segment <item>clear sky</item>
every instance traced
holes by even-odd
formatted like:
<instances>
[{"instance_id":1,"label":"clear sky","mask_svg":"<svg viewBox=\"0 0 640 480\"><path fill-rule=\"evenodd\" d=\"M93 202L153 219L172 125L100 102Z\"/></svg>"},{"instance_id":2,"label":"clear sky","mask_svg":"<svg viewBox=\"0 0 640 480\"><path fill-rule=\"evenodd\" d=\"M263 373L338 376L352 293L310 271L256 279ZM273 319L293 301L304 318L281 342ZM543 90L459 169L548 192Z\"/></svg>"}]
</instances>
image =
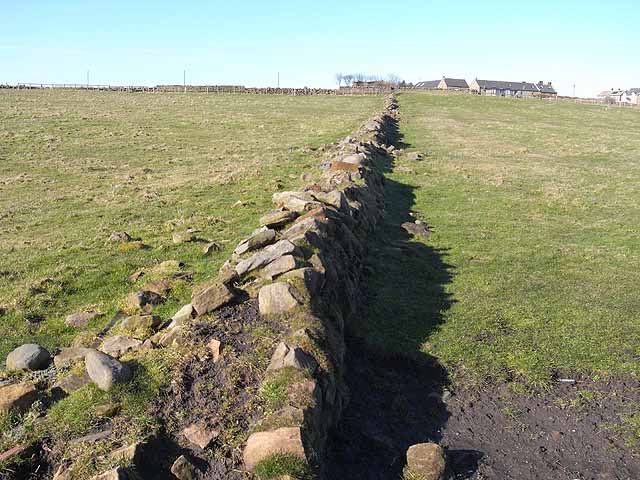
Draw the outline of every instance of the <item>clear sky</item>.
<instances>
[{"instance_id":1,"label":"clear sky","mask_svg":"<svg viewBox=\"0 0 640 480\"><path fill-rule=\"evenodd\" d=\"M282 86L335 86L334 73L396 74L408 81L431 80L446 76L517 81L552 81L561 94L572 94L574 82L578 96L593 96L602 89L640 87L640 0L596 1L587 0L457 1L314 1L198 1L128 0L0 0L0 83L33 82L84 83L89 69L91 84L147 84L182 83L183 70L187 70L187 84L241 84L249 86L275 86L279 70Z\"/></svg>"}]
</instances>

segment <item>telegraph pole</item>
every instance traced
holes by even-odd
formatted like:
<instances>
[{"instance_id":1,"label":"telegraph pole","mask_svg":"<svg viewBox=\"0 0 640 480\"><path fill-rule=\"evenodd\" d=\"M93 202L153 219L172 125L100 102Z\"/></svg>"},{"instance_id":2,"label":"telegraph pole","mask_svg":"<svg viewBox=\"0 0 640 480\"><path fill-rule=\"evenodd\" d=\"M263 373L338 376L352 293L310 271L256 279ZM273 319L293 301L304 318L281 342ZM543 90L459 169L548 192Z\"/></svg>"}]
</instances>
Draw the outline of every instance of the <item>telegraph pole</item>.
<instances>
[{"instance_id":1,"label":"telegraph pole","mask_svg":"<svg viewBox=\"0 0 640 480\"><path fill-rule=\"evenodd\" d=\"M279 90L280 86L280 74L278 71L277 76L277 87Z\"/></svg>"},{"instance_id":2,"label":"telegraph pole","mask_svg":"<svg viewBox=\"0 0 640 480\"><path fill-rule=\"evenodd\" d=\"M90 82L90 70L87 70L87 89L89 88Z\"/></svg>"},{"instance_id":3,"label":"telegraph pole","mask_svg":"<svg viewBox=\"0 0 640 480\"><path fill-rule=\"evenodd\" d=\"M576 95L576 86L574 82L573 87L573 96L575 99Z\"/></svg>"},{"instance_id":4,"label":"telegraph pole","mask_svg":"<svg viewBox=\"0 0 640 480\"><path fill-rule=\"evenodd\" d=\"M183 83L184 93L186 93L186 70L187 69L183 70Z\"/></svg>"}]
</instances>

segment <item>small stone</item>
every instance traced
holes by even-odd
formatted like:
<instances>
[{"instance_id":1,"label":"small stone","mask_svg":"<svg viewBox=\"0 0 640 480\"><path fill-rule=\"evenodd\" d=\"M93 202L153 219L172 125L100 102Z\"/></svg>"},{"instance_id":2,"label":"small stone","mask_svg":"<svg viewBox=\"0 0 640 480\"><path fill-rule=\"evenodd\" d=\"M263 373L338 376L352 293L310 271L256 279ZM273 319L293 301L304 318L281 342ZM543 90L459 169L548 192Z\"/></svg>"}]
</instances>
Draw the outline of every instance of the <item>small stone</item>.
<instances>
[{"instance_id":1,"label":"small stone","mask_svg":"<svg viewBox=\"0 0 640 480\"><path fill-rule=\"evenodd\" d=\"M271 431L254 433L248 438L244 453L244 460L245 466L248 471L252 471L258 463L277 453L289 454L306 460L302 439L301 431L300 427L287 427L278 429Z\"/></svg>"},{"instance_id":2,"label":"small stone","mask_svg":"<svg viewBox=\"0 0 640 480\"><path fill-rule=\"evenodd\" d=\"M168 279L164 278L164 279L157 280L147 283L143 286L143 290L152 292L162 296L171 291L173 287L173 283Z\"/></svg>"},{"instance_id":3,"label":"small stone","mask_svg":"<svg viewBox=\"0 0 640 480\"><path fill-rule=\"evenodd\" d=\"M138 350L142 345L142 341L134 338L122 335L115 335L117 336L110 337L105 340L100 347L99 350L115 358L118 358L130 351Z\"/></svg>"},{"instance_id":4,"label":"small stone","mask_svg":"<svg viewBox=\"0 0 640 480\"><path fill-rule=\"evenodd\" d=\"M360 171L360 166L356 165L335 160L331 162L330 170L335 171L343 171L355 173Z\"/></svg>"},{"instance_id":5,"label":"small stone","mask_svg":"<svg viewBox=\"0 0 640 480\"><path fill-rule=\"evenodd\" d=\"M147 310L154 306L160 305L165 302L165 298L155 292L143 290L142 291L136 292L128 296L125 301L126 305L134 309Z\"/></svg>"},{"instance_id":6,"label":"small stone","mask_svg":"<svg viewBox=\"0 0 640 480\"><path fill-rule=\"evenodd\" d=\"M144 268L140 268L128 277L128 281L132 283L134 283L138 281L144 274L145 273L145 269Z\"/></svg>"},{"instance_id":7,"label":"small stone","mask_svg":"<svg viewBox=\"0 0 640 480\"><path fill-rule=\"evenodd\" d=\"M13 411L21 413L27 410L37 399L37 391L34 385L27 382L0 386L0 413L8 414Z\"/></svg>"},{"instance_id":8,"label":"small stone","mask_svg":"<svg viewBox=\"0 0 640 480\"><path fill-rule=\"evenodd\" d=\"M406 154L406 158L409 160L416 161L422 161L423 159L423 155L418 152L410 152Z\"/></svg>"},{"instance_id":9,"label":"small stone","mask_svg":"<svg viewBox=\"0 0 640 480\"><path fill-rule=\"evenodd\" d=\"M281 227L294 220L298 215L298 213L286 210L276 210L278 211L271 212L265 215L260 218L260 224L264 226L272 228L276 228Z\"/></svg>"},{"instance_id":10,"label":"small stone","mask_svg":"<svg viewBox=\"0 0 640 480\"><path fill-rule=\"evenodd\" d=\"M290 254L296 251L296 246L288 240L281 240L276 243L267 247L250 257L239 262L236 266L236 273L241 276L254 270L265 266L284 255Z\"/></svg>"},{"instance_id":11,"label":"small stone","mask_svg":"<svg viewBox=\"0 0 640 480\"><path fill-rule=\"evenodd\" d=\"M215 364L219 359L222 353L222 343L218 340L214 338L212 338L207 344L208 349L209 349L212 354L213 360Z\"/></svg>"},{"instance_id":12,"label":"small stone","mask_svg":"<svg viewBox=\"0 0 640 480\"><path fill-rule=\"evenodd\" d=\"M262 315L279 314L287 312L299 306L301 304L292 292L292 286L285 282L279 282L264 286L260 290L258 296L259 310Z\"/></svg>"},{"instance_id":13,"label":"small stone","mask_svg":"<svg viewBox=\"0 0 640 480\"><path fill-rule=\"evenodd\" d=\"M60 353L55 356L53 360L56 368L62 368L84 360L85 355L91 351L92 349L80 347L72 347L68 348L63 348Z\"/></svg>"},{"instance_id":14,"label":"small stone","mask_svg":"<svg viewBox=\"0 0 640 480\"><path fill-rule=\"evenodd\" d=\"M183 307L171 317L172 322L173 320L174 325L181 324L192 318L193 313L194 309L192 304L188 304Z\"/></svg>"},{"instance_id":15,"label":"small stone","mask_svg":"<svg viewBox=\"0 0 640 480\"><path fill-rule=\"evenodd\" d=\"M118 466L118 467L91 478L91 480L128 480L128 476L124 468Z\"/></svg>"},{"instance_id":16,"label":"small stone","mask_svg":"<svg viewBox=\"0 0 640 480\"><path fill-rule=\"evenodd\" d=\"M186 328L182 325L176 325L172 328L168 328L165 332L159 332L158 336L157 343L164 347L176 346L180 346L186 343L187 336L186 335Z\"/></svg>"},{"instance_id":17,"label":"small stone","mask_svg":"<svg viewBox=\"0 0 640 480\"><path fill-rule=\"evenodd\" d=\"M85 371L80 375L72 373L64 377L57 382L56 386L66 393L69 394L82 388L88 384L91 380L86 371Z\"/></svg>"},{"instance_id":18,"label":"small stone","mask_svg":"<svg viewBox=\"0 0 640 480\"><path fill-rule=\"evenodd\" d=\"M274 277L287 272L296 268L297 262L294 256L290 255L284 255L267 265L261 272L261 276L271 281Z\"/></svg>"},{"instance_id":19,"label":"small stone","mask_svg":"<svg viewBox=\"0 0 640 480\"><path fill-rule=\"evenodd\" d=\"M430 235L430 231L427 226L422 223L412 222L405 222L401 224L402 228L409 233L415 236L426 238Z\"/></svg>"},{"instance_id":20,"label":"small stone","mask_svg":"<svg viewBox=\"0 0 640 480\"><path fill-rule=\"evenodd\" d=\"M552 431L550 435L553 440L556 441L560 441L562 438L562 432L556 431Z\"/></svg>"},{"instance_id":21,"label":"small stone","mask_svg":"<svg viewBox=\"0 0 640 480\"><path fill-rule=\"evenodd\" d=\"M277 207L284 208L287 210L297 212L303 212L320 206L319 202L315 201L309 193L305 192L300 192L291 191L276 193L272 196L272 201Z\"/></svg>"},{"instance_id":22,"label":"small stone","mask_svg":"<svg viewBox=\"0 0 640 480\"><path fill-rule=\"evenodd\" d=\"M128 366L121 363L112 357L104 353L96 351L90 351L85 358L85 364L87 372L92 381L101 389L107 391L115 384L125 383L131 379L131 372Z\"/></svg>"},{"instance_id":23,"label":"small stone","mask_svg":"<svg viewBox=\"0 0 640 480\"><path fill-rule=\"evenodd\" d=\"M230 290L228 286L223 283L217 282L213 282L206 285L196 293L193 295L191 303L195 311L198 316L211 312L229 303L235 298L235 294Z\"/></svg>"},{"instance_id":24,"label":"small stone","mask_svg":"<svg viewBox=\"0 0 640 480\"><path fill-rule=\"evenodd\" d=\"M175 232L172 235L172 240L174 244L179 244L191 242L195 240L195 236L193 232L189 230L185 230L187 231Z\"/></svg>"},{"instance_id":25,"label":"small stone","mask_svg":"<svg viewBox=\"0 0 640 480\"><path fill-rule=\"evenodd\" d=\"M366 155L364 153L360 153L356 154L348 155L341 160L342 162L360 166L364 165L364 163L366 159Z\"/></svg>"},{"instance_id":26,"label":"small stone","mask_svg":"<svg viewBox=\"0 0 640 480\"><path fill-rule=\"evenodd\" d=\"M124 232L115 232L110 235L110 236L108 240L110 243L122 243L129 242L133 239L132 238L128 233Z\"/></svg>"},{"instance_id":27,"label":"small stone","mask_svg":"<svg viewBox=\"0 0 640 480\"><path fill-rule=\"evenodd\" d=\"M238 255L261 248L274 242L276 238L276 232L273 230L266 227L262 227L254 232L246 239L237 246L234 253Z\"/></svg>"},{"instance_id":28,"label":"small stone","mask_svg":"<svg viewBox=\"0 0 640 480\"><path fill-rule=\"evenodd\" d=\"M112 452L109 456L110 458L119 462L124 462L136 464L138 462L139 462L142 456L142 451L144 444L143 442L136 442L134 444L122 447Z\"/></svg>"},{"instance_id":29,"label":"small stone","mask_svg":"<svg viewBox=\"0 0 640 480\"><path fill-rule=\"evenodd\" d=\"M286 368L294 368L300 370L307 370L312 374L316 371L318 364L314 357L306 353L299 347L291 347L282 341L276 348L266 372L271 372Z\"/></svg>"},{"instance_id":30,"label":"small stone","mask_svg":"<svg viewBox=\"0 0 640 480\"><path fill-rule=\"evenodd\" d=\"M218 436L219 432L214 430L208 430L205 426L197 424L193 424L186 428L182 432L183 436L191 443L197 446L201 449L207 448L213 440L214 438Z\"/></svg>"},{"instance_id":31,"label":"small stone","mask_svg":"<svg viewBox=\"0 0 640 480\"><path fill-rule=\"evenodd\" d=\"M7 370L12 371L29 370L33 371L43 369L47 367L51 361L51 357L48 351L42 347L36 344L25 344L10 352L6 359L6 366Z\"/></svg>"},{"instance_id":32,"label":"small stone","mask_svg":"<svg viewBox=\"0 0 640 480\"><path fill-rule=\"evenodd\" d=\"M65 324L68 326L79 328L88 326L88 323L93 319L101 315L101 312L80 312L78 313L72 314L66 317Z\"/></svg>"},{"instance_id":33,"label":"small stone","mask_svg":"<svg viewBox=\"0 0 640 480\"><path fill-rule=\"evenodd\" d=\"M120 323L120 328L127 333L136 338L145 338L151 334L151 332L159 327L161 323L161 319L158 315L145 314L140 315L134 315L123 319Z\"/></svg>"},{"instance_id":34,"label":"small stone","mask_svg":"<svg viewBox=\"0 0 640 480\"><path fill-rule=\"evenodd\" d=\"M439 445L432 443L421 443L409 447L407 454L407 470L425 480L443 480L445 471L446 465L443 449Z\"/></svg>"},{"instance_id":35,"label":"small stone","mask_svg":"<svg viewBox=\"0 0 640 480\"><path fill-rule=\"evenodd\" d=\"M205 255L209 255L214 252L220 251L223 249L222 248L219 244L214 241L208 243L204 246L202 250L204 254Z\"/></svg>"},{"instance_id":36,"label":"small stone","mask_svg":"<svg viewBox=\"0 0 640 480\"><path fill-rule=\"evenodd\" d=\"M183 455L181 455L173 464L171 468L171 473L179 480L194 480L197 476L197 470L195 466L190 462L188 458Z\"/></svg>"},{"instance_id":37,"label":"small stone","mask_svg":"<svg viewBox=\"0 0 640 480\"><path fill-rule=\"evenodd\" d=\"M112 403L106 403L108 404L99 405L94 408L94 412L96 416L110 418L116 415L120 410L120 405Z\"/></svg>"}]
</instances>

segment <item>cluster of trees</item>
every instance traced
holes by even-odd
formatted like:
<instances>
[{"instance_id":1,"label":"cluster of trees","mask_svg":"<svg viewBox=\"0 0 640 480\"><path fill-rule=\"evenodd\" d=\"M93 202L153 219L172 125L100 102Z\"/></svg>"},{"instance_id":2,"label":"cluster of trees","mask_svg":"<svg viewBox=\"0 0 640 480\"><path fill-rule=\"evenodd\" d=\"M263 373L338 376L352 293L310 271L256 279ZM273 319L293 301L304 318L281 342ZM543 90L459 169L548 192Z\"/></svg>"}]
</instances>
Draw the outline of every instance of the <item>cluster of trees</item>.
<instances>
[{"instance_id":1,"label":"cluster of trees","mask_svg":"<svg viewBox=\"0 0 640 480\"><path fill-rule=\"evenodd\" d=\"M407 83L395 74L389 74L385 77L378 75L369 75L361 73L348 74L336 73L335 76L336 81L339 87L343 85L348 87L352 86L354 82L377 81L385 81L391 85L398 86L403 86Z\"/></svg>"}]
</instances>

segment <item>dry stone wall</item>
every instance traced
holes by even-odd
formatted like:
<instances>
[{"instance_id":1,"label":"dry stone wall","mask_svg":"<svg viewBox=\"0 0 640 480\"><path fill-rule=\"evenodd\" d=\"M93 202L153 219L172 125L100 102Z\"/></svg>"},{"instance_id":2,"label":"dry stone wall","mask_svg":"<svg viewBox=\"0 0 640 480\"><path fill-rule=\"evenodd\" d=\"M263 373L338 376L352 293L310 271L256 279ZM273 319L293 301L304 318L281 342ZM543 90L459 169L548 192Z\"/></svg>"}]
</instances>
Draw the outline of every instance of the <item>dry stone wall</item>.
<instances>
[{"instance_id":1,"label":"dry stone wall","mask_svg":"<svg viewBox=\"0 0 640 480\"><path fill-rule=\"evenodd\" d=\"M383 113L368 120L357 132L341 141L323 166L319 180L296 191L278 192L273 195L274 210L261 217L259 227L238 245L230 259L224 264L217 279L194 294L192 306L197 316L209 313L244 294L245 301L257 301L260 314L264 317L275 317L287 327L274 352L263 380L263 388L279 384L284 395L254 426L244 449L244 463L247 470L253 471L280 457L295 458L314 470L320 470L329 429L339 420L348 395L343 380L345 345L345 323L360 310L362 277L368 237L381 220L384 208L384 179L382 171L390 153L398 106L394 96L387 96Z\"/></svg>"}]
</instances>

